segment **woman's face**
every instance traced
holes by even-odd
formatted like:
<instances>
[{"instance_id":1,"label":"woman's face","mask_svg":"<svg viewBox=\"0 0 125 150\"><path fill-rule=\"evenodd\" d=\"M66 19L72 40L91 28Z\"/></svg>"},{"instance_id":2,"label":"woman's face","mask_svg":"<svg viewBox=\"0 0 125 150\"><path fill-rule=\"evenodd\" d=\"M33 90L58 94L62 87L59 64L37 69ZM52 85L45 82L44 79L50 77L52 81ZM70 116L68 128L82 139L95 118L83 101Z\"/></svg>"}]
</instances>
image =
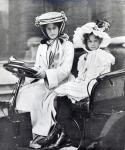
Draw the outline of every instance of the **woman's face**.
<instances>
[{"instance_id":1,"label":"woman's face","mask_svg":"<svg viewBox=\"0 0 125 150\"><path fill-rule=\"evenodd\" d=\"M46 27L46 32L49 38L51 39L55 39L58 35L59 31L59 27L55 24L51 23L53 24L48 24Z\"/></svg>"},{"instance_id":2,"label":"woman's face","mask_svg":"<svg viewBox=\"0 0 125 150\"><path fill-rule=\"evenodd\" d=\"M96 36L92 34L93 35L90 35L88 40L87 41L87 45L90 51L93 51L98 49L100 45L100 41Z\"/></svg>"}]
</instances>

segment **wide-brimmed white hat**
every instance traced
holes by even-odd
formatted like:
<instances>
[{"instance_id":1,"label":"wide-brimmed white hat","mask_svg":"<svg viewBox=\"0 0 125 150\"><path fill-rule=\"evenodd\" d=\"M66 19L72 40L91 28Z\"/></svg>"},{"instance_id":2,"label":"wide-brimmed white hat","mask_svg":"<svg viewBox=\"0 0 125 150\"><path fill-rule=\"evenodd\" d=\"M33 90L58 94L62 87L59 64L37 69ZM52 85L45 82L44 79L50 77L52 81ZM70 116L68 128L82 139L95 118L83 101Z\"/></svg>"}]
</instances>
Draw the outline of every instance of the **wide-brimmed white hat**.
<instances>
[{"instance_id":1,"label":"wide-brimmed white hat","mask_svg":"<svg viewBox=\"0 0 125 150\"><path fill-rule=\"evenodd\" d=\"M73 38L74 47L77 48L84 48L82 49L86 50L86 47L84 41L84 34L87 34L92 33L96 36L100 37L102 40L101 45L100 43L100 48L102 48L106 47L110 44L111 40L110 36L105 32L104 33L103 29L99 28L96 24L95 22L92 22L88 23L82 26L83 27L78 27L74 33Z\"/></svg>"}]
</instances>

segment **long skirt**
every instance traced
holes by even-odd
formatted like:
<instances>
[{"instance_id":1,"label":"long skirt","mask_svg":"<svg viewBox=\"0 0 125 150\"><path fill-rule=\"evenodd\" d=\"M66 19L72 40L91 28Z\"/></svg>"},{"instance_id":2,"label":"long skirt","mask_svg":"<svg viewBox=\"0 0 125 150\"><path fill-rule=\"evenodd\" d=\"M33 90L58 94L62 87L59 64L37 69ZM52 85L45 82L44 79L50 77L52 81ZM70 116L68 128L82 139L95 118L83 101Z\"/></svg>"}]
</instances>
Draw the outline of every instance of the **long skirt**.
<instances>
[{"instance_id":1,"label":"long skirt","mask_svg":"<svg viewBox=\"0 0 125 150\"><path fill-rule=\"evenodd\" d=\"M19 110L27 112L30 112L31 114L32 128L32 132L39 135L46 136L47 136L51 127L54 123L54 118L56 114L54 107L54 99L56 95L55 93L46 88L46 87L43 80L38 82L26 85L20 89L19 93L17 97L17 102L16 109Z\"/></svg>"}]
</instances>

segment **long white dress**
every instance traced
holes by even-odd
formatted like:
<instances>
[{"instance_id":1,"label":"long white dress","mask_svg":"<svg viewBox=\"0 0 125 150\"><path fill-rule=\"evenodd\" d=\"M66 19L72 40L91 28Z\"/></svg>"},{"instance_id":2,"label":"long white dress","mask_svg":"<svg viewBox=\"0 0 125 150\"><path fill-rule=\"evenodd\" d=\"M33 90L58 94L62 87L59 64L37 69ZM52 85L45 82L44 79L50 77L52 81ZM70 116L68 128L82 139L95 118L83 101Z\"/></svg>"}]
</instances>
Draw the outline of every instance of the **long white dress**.
<instances>
[{"instance_id":1,"label":"long white dress","mask_svg":"<svg viewBox=\"0 0 125 150\"><path fill-rule=\"evenodd\" d=\"M78 77L73 80L63 84L59 87L55 89L55 93L61 96L66 95L71 99L74 104L76 100L77 101L78 101L86 97L88 97L87 86L90 81L89 90L90 93L91 91L91 90L96 81L95 77L96 78L100 75L105 73L110 72L111 66L111 65L115 63L115 59L113 55L108 52L107 52L103 50L99 49L97 50L88 52L87 54L83 54L79 59L77 68L78 70Z\"/></svg>"},{"instance_id":2,"label":"long white dress","mask_svg":"<svg viewBox=\"0 0 125 150\"><path fill-rule=\"evenodd\" d=\"M54 108L53 101L56 95L57 94L53 93L54 89L61 85L63 83L67 81L70 75L70 73L72 66L74 55L74 50L73 45L72 43L68 41L64 41L64 43L62 43L58 40L56 40L52 45L42 44L38 47L38 50L36 58L36 62L34 66L34 69L39 70L44 70L46 73L48 83L47 85L49 86L45 87L47 82L42 79L37 82L30 84L28 84L24 86L20 89L19 94L17 98L17 102L16 109L28 112L27 111L31 113L32 127L33 125L32 132L39 135L47 136L51 126L54 124L53 116L55 116L55 112ZM54 56L54 61L53 61L50 66L49 60L50 62L50 53L53 52L55 57ZM57 47L57 43L58 45L58 50Z\"/></svg>"}]
</instances>

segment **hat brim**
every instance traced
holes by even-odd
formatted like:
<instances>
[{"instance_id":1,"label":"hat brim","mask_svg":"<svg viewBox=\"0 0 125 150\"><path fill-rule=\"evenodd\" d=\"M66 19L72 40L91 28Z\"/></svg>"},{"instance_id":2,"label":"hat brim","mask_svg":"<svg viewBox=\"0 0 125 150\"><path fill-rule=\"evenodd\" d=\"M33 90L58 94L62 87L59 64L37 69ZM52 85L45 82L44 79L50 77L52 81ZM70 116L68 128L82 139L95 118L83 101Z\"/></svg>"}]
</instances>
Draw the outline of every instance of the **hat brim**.
<instances>
[{"instance_id":1,"label":"hat brim","mask_svg":"<svg viewBox=\"0 0 125 150\"><path fill-rule=\"evenodd\" d=\"M35 25L38 26L52 23L62 22L66 22L67 21L67 17L66 17L64 12L50 12L43 14L37 17L36 16Z\"/></svg>"}]
</instances>

